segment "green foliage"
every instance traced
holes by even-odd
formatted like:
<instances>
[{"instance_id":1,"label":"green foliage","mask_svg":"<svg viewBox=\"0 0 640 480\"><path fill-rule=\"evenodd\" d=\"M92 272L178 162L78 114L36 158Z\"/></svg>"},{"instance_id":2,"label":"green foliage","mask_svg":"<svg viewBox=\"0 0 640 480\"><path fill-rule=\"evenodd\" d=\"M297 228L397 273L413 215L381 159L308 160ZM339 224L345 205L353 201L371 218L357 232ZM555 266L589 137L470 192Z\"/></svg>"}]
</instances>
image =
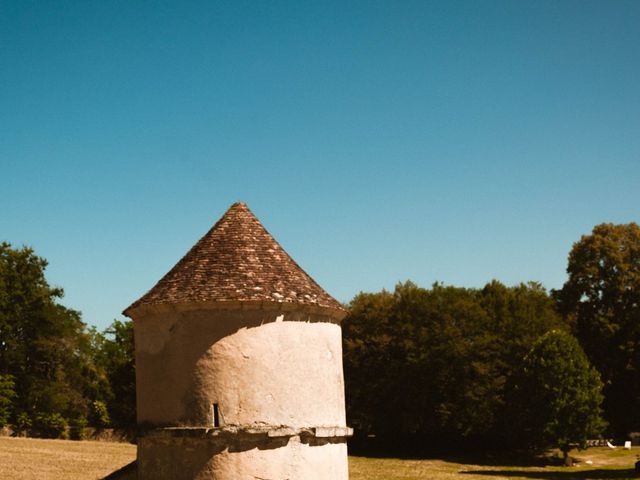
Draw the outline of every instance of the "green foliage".
<instances>
[{"instance_id":1,"label":"green foliage","mask_svg":"<svg viewBox=\"0 0 640 480\"><path fill-rule=\"evenodd\" d=\"M93 332L93 338L96 364L104 371L110 388L109 395L105 396L107 409L111 414L111 420L114 425L122 427L135 425L136 421L135 357L133 330L133 323L129 321L115 321L105 330L104 334Z\"/></svg>"},{"instance_id":2,"label":"green foliage","mask_svg":"<svg viewBox=\"0 0 640 480\"><path fill-rule=\"evenodd\" d=\"M540 448L558 447L566 454L574 446L585 448L587 439L598 436L606 425L601 416L602 390L603 385L597 371L590 365L586 356L575 338L568 333L554 330L541 337L534 345L525 359L518 386L521 410L522 427L529 443Z\"/></svg>"},{"instance_id":3,"label":"green foliage","mask_svg":"<svg viewBox=\"0 0 640 480\"><path fill-rule=\"evenodd\" d=\"M99 427L103 428L108 426L111 422L110 418L106 404L102 401L97 400L92 403L92 415L94 419L94 424Z\"/></svg>"},{"instance_id":4,"label":"green foliage","mask_svg":"<svg viewBox=\"0 0 640 480\"><path fill-rule=\"evenodd\" d=\"M31 428L33 423L29 415L25 412L20 412L16 417L15 424L18 429L22 431L25 431Z\"/></svg>"},{"instance_id":5,"label":"green foliage","mask_svg":"<svg viewBox=\"0 0 640 480\"><path fill-rule=\"evenodd\" d=\"M0 375L0 427L2 427L8 423L13 407L13 401L15 397L15 383L12 375Z\"/></svg>"},{"instance_id":6,"label":"green foliage","mask_svg":"<svg viewBox=\"0 0 640 480\"><path fill-rule=\"evenodd\" d=\"M67 433L68 421L60 414L56 412L52 413L42 413L36 414L33 423L33 428L42 436L48 438L67 438L68 434Z\"/></svg>"},{"instance_id":7,"label":"green foliage","mask_svg":"<svg viewBox=\"0 0 640 480\"><path fill-rule=\"evenodd\" d=\"M71 422L70 435L71 440L82 440L86 438L87 434L87 430L88 422L85 417L80 417L75 419Z\"/></svg>"},{"instance_id":8,"label":"green foliage","mask_svg":"<svg viewBox=\"0 0 640 480\"><path fill-rule=\"evenodd\" d=\"M43 274L48 263L29 248L14 249L7 243L0 243L0 375L11 375L15 380L14 410L38 419L39 424L45 425L47 419L57 419L56 415L66 418L76 418L87 415L91 399L100 396L106 380L93 363L93 352L79 312L67 308L57 303L64 293L61 289L50 287Z\"/></svg>"},{"instance_id":9,"label":"green foliage","mask_svg":"<svg viewBox=\"0 0 640 480\"><path fill-rule=\"evenodd\" d=\"M640 405L640 227L634 223L621 225L607 224L596 225L590 235L586 235L574 244L569 256L567 271L570 276L560 292L555 292L561 311L572 325L573 330L591 362L600 372L605 383L605 415L613 427L613 433L620 434L640 430L640 410L629 405Z\"/></svg>"},{"instance_id":10,"label":"green foliage","mask_svg":"<svg viewBox=\"0 0 640 480\"><path fill-rule=\"evenodd\" d=\"M510 288L493 281L480 290L449 287L436 284L429 290L418 287L410 282L398 285L394 292L360 293L350 303L350 314L343 323L345 381L347 393L347 412L350 422L362 432L389 437L400 435L424 435L440 442L470 439L504 438L508 429L503 428L510 421L505 415L513 388L513 379L534 340L550 329L562 326L551 299L539 284L528 284Z\"/></svg>"}]
</instances>

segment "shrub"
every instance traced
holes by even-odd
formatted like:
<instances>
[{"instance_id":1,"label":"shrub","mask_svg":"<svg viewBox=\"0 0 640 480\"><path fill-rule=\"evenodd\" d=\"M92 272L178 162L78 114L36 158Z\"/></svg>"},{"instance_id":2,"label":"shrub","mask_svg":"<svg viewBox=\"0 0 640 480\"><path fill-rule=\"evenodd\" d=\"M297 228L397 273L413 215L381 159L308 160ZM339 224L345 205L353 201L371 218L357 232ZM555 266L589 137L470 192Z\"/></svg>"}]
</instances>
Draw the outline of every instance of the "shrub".
<instances>
[{"instance_id":1,"label":"shrub","mask_svg":"<svg viewBox=\"0 0 640 480\"><path fill-rule=\"evenodd\" d=\"M20 431L24 431L32 427L32 421L29 415L25 412L21 412L17 415L16 420L16 426Z\"/></svg>"},{"instance_id":2,"label":"shrub","mask_svg":"<svg viewBox=\"0 0 640 480\"><path fill-rule=\"evenodd\" d=\"M78 417L71 422L70 437L74 440L82 440L86 438L87 434L87 430L88 422L85 417Z\"/></svg>"},{"instance_id":3,"label":"shrub","mask_svg":"<svg viewBox=\"0 0 640 480\"><path fill-rule=\"evenodd\" d=\"M12 412L13 400L15 396L15 386L13 377L10 375L0 375L0 428L6 425Z\"/></svg>"},{"instance_id":4,"label":"shrub","mask_svg":"<svg viewBox=\"0 0 640 480\"><path fill-rule=\"evenodd\" d=\"M95 400L92 405L93 409L93 414L95 425L100 428L107 427L110 423L110 417L105 402L99 400Z\"/></svg>"},{"instance_id":5,"label":"shrub","mask_svg":"<svg viewBox=\"0 0 640 480\"><path fill-rule=\"evenodd\" d=\"M34 426L39 434L47 438L67 438L68 436L67 430L68 424L67 420L59 413L52 413L48 414L39 414L35 416Z\"/></svg>"}]
</instances>

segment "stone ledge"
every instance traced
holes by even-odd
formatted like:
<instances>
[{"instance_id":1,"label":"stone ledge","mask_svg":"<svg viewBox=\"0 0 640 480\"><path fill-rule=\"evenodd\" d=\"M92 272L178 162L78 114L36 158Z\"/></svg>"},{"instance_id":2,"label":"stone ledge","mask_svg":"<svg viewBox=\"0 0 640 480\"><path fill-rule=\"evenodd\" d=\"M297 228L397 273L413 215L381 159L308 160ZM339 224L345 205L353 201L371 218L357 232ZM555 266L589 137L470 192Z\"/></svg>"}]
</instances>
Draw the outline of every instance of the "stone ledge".
<instances>
[{"instance_id":1,"label":"stone ledge","mask_svg":"<svg viewBox=\"0 0 640 480\"><path fill-rule=\"evenodd\" d=\"M330 426L306 427L298 427L267 425L251 425L247 426L201 427L169 427L150 429L139 435L143 437L165 438L172 437L188 437L203 438L237 436L266 436L270 438L278 438L298 436L304 437L327 438L338 438L351 437L353 434L353 428L348 427Z\"/></svg>"}]
</instances>

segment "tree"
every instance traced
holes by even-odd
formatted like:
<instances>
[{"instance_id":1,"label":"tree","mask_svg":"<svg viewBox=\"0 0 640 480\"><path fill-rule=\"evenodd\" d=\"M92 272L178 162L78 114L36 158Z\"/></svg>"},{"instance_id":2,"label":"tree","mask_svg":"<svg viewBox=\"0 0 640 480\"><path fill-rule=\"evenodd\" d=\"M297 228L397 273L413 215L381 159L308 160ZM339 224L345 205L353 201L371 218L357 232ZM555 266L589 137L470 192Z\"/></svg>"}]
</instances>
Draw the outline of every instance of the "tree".
<instances>
[{"instance_id":1,"label":"tree","mask_svg":"<svg viewBox=\"0 0 640 480\"><path fill-rule=\"evenodd\" d=\"M87 416L91 396L100 390L100 374L93 363L84 324L81 320L79 312L67 308L57 303L63 294L62 289L50 287L44 275L47 261L37 256L31 248L25 247L13 249L10 244L3 242L0 246L0 375L9 375L15 380L15 398L13 404L13 414L22 418L29 417L33 420L52 418L59 424L57 415L70 420Z\"/></svg>"},{"instance_id":2,"label":"tree","mask_svg":"<svg viewBox=\"0 0 640 480\"><path fill-rule=\"evenodd\" d=\"M571 460L568 454L571 448L575 446L586 448L586 439L600 434L605 425L601 416L602 384L598 372L590 365L584 352L575 338L568 333L557 330L552 330L541 337L534 345L524 360L523 368L518 387L523 431L532 445L540 448L557 447L564 453L565 464L570 465Z\"/></svg>"},{"instance_id":3,"label":"tree","mask_svg":"<svg viewBox=\"0 0 640 480\"><path fill-rule=\"evenodd\" d=\"M485 314L478 306L471 292L464 289L434 285L432 290L423 289L410 282L397 285L393 293L383 291L376 294L360 293L351 303L349 317L343 322L345 379L347 394L347 411L351 422L363 433L372 433L392 441L398 437L417 435L439 436L441 440L460 433L469 434L483 428L486 399L492 383L486 374L487 368L480 358L487 350L477 346L482 340L473 334L484 321L481 317ZM470 357L475 357L478 361L474 363Z\"/></svg>"},{"instance_id":4,"label":"tree","mask_svg":"<svg viewBox=\"0 0 640 480\"><path fill-rule=\"evenodd\" d=\"M447 443L488 444L505 444L513 417L519 413L509 408L514 374L520 371L522 360L536 339L550 329L562 326L551 299L541 285L531 283L509 288L493 280L481 290L451 287L435 284L429 289L423 289L410 282L397 285L394 292L361 293L350 302L350 313L343 323L345 381L348 419L360 433L373 433L397 443L397 437L420 436L441 446Z\"/></svg>"},{"instance_id":5,"label":"tree","mask_svg":"<svg viewBox=\"0 0 640 480\"><path fill-rule=\"evenodd\" d=\"M116 320L102 333L97 333L94 328L91 332L93 340L96 363L105 372L110 389L109 394L105 396L106 408L111 418L111 423L116 426L123 427L128 427L136 425L135 355L133 331L133 322ZM95 415L100 424L104 423L102 415Z\"/></svg>"},{"instance_id":6,"label":"tree","mask_svg":"<svg viewBox=\"0 0 640 480\"><path fill-rule=\"evenodd\" d=\"M8 423L12 410L15 394L13 377L10 375L0 375L0 427L4 426Z\"/></svg>"},{"instance_id":7,"label":"tree","mask_svg":"<svg viewBox=\"0 0 640 480\"><path fill-rule=\"evenodd\" d=\"M640 406L640 227L634 223L621 225L607 224L596 225L590 235L586 235L574 244L569 256L567 271L570 276L561 291L555 293L561 311L572 325L573 330L591 362L600 372L605 383L605 415L615 433L620 435L640 429L640 408L627 408L631 405Z\"/></svg>"},{"instance_id":8,"label":"tree","mask_svg":"<svg viewBox=\"0 0 640 480\"><path fill-rule=\"evenodd\" d=\"M568 328L556 311L554 302L542 285L535 282L523 283L513 287L507 287L495 280L490 282L478 292L479 302L488 315L489 320L483 327L491 331L491 361L494 365L494 370L504 381L499 393L499 408L493 428L495 440L516 447L526 446L526 439L514 426L520 415L515 388L515 383L522 368L523 360L537 339L545 333L553 329L567 330Z\"/></svg>"},{"instance_id":9,"label":"tree","mask_svg":"<svg viewBox=\"0 0 640 480\"><path fill-rule=\"evenodd\" d=\"M386 389L390 378L398 367L396 362L391 363L391 328L389 323L394 302L394 295L384 290L377 294L360 293L351 302L349 315L342 324L343 332L343 345L347 416L360 432L370 432L376 428L376 419L384 415L385 399L391 394Z\"/></svg>"}]
</instances>

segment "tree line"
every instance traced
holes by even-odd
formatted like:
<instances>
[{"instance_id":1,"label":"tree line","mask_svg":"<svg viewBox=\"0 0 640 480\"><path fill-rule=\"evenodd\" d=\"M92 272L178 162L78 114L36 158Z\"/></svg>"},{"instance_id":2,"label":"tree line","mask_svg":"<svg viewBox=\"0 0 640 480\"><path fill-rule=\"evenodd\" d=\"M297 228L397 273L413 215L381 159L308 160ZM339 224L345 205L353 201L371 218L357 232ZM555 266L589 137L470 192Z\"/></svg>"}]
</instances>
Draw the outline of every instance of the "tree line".
<instances>
[{"instance_id":1,"label":"tree line","mask_svg":"<svg viewBox=\"0 0 640 480\"><path fill-rule=\"evenodd\" d=\"M344 363L348 416L360 435L355 447L374 447L419 453L421 449L499 448L554 444L563 434L566 438L565 448L600 434L603 426L600 405L602 401L600 376L590 365L584 353L555 309L553 300L539 284L533 283L509 288L494 280L480 289L468 289L435 284L427 290L409 282L397 285L394 292L362 293L350 303L350 314L344 323Z\"/></svg>"},{"instance_id":2,"label":"tree line","mask_svg":"<svg viewBox=\"0 0 640 480\"><path fill-rule=\"evenodd\" d=\"M348 305L349 314L343 323L343 349L348 422L356 428L355 447L409 450L466 446L501 448L559 446L565 450L598 435L624 436L640 427L640 228L634 223L622 225L600 224L574 244L568 259L568 280L561 289L549 292L535 281L508 287L495 280L480 288L461 288L437 283L426 289L408 281L397 285L393 292L358 293ZM132 323L115 321L103 333L84 325L79 312L60 305L62 290L49 285L44 275L47 262L28 247L14 248L8 243L0 243L0 426L10 424L16 429L47 437L81 432L87 427L135 427L135 373Z\"/></svg>"},{"instance_id":3,"label":"tree line","mask_svg":"<svg viewBox=\"0 0 640 480\"><path fill-rule=\"evenodd\" d=\"M559 446L566 452L571 446L584 446L587 439L604 435L621 438L640 429L640 228L634 223L624 225L600 224L574 244L568 259L568 279L561 289L549 292L534 282L508 287L495 280L478 289L447 286L437 283L426 289L409 282L398 284L393 292L361 293L349 303L349 315L343 323L345 379L348 417L360 435L354 445L406 451L423 448L502 448Z\"/></svg>"},{"instance_id":4,"label":"tree line","mask_svg":"<svg viewBox=\"0 0 640 480\"><path fill-rule=\"evenodd\" d=\"M103 428L109 426L127 427L135 424L135 371L133 349L133 329L131 323L116 321L104 332L98 332L95 327L89 328L82 322L80 312L65 307L59 303L64 290L50 286L44 275L47 262L28 247L14 248L4 241L0 246L0 427L9 423L17 429L36 435L57 437L72 434L80 437L87 427Z\"/></svg>"}]
</instances>

